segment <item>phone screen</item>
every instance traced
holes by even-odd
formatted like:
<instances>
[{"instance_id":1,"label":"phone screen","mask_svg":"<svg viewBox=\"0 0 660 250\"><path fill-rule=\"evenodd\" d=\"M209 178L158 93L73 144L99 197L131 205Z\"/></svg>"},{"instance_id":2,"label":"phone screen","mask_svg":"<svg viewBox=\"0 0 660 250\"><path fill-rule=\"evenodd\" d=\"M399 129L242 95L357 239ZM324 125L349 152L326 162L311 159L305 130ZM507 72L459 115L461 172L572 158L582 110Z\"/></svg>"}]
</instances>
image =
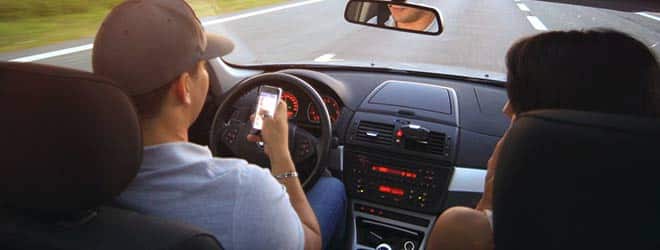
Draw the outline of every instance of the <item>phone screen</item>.
<instances>
[{"instance_id":1,"label":"phone screen","mask_svg":"<svg viewBox=\"0 0 660 250\"><path fill-rule=\"evenodd\" d=\"M253 124L253 129L257 130L261 130L263 127L263 122L262 118L259 114L264 111L269 117L273 117L279 100L278 93L274 93L269 91L260 91L257 103L256 115Z\"/></svg>"}]
</instances>

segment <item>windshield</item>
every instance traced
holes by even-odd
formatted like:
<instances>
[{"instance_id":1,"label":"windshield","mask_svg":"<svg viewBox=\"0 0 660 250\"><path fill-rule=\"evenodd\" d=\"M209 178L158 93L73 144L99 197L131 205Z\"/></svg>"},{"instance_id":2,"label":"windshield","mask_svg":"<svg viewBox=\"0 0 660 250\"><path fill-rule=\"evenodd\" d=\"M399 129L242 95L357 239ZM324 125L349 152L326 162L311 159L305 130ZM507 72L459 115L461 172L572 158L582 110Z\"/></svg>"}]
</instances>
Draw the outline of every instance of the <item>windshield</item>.
<instances>
[{"instance_id":1,"label":"windshield","mask_svg":"<svg viewBox=\"0 0 660 250\"><path fill-rule=\"evenodd\" d=\"M455 68L482 72L484 76L493 72L502 74L506 72L504 60L508 48L518 39L548 30L586 29L600 27L615 29L631 34L652 48L656 54L660 53L660 1L591 1L585 0L567 1L491 0L420 0L416 1L436 8L442 13L444 21L444 32L438 36L423 35L350 24L343 19L343 12L347 1L314 0L302 2L278 12L229 22L219 27L207 28L230 34L240 42L236 52L225 58L230 62L237 64L287 63L354 64L412 69Z\"/></svg>"},{"instance_id":2,"label":"windshield","mask_svg":"<svg viewBox=\"0 0 660 250\"><path fill-rule=\"evenodd\" d=\"M444 31L437 36L415 34L352 24L343 19L347 0L309 0L297 1L275 0L189 0L208 32L221 34L232 39L236 49L224 59L234 65L291 64L345 65L462 74L502 80L506 72L504 60L508 48L518 39L548 30L586 29L599 27L615 29L632 35L660 54L660 1L631 0L623 1L567 0L423 0L413 1L437 8L442 14ZM69 0L47 1L25 0L21 1L1 1L0 10L0 60L29 61L91 70L89 57L95 31L112 6L121 0L101 0L97 1Z\"/></svg>"}]
</instances>

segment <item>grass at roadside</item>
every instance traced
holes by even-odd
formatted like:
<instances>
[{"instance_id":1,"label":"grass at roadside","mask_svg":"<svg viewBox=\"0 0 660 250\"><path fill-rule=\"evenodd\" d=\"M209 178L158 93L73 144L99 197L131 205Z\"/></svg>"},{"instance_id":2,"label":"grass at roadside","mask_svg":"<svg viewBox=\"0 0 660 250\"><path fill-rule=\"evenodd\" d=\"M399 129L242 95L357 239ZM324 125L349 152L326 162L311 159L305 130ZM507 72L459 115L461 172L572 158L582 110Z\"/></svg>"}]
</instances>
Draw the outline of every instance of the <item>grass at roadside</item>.
<instances>
[{"instance_id":1,"label":"grass at roadside","mask_svg":"<svg viewBox=\"0 0 660 250\"><path fill-rule=\"evenodd\" d=\"M0 0L0 52L7 52L36 47L72 40L93 37L102 21L112 5L107 3L114 0L105 0L97 2L93 0L58 0L64 2L79 2L82 7L74 9L60 6L19 6L14 9L8 9L9 3L18 0ZM217 15L283 2L287 0L188 0L200 17ZM97 4L102 1L105 4ZM42 9L35 10L38 7Z\"/></svg>"}]
</instances>

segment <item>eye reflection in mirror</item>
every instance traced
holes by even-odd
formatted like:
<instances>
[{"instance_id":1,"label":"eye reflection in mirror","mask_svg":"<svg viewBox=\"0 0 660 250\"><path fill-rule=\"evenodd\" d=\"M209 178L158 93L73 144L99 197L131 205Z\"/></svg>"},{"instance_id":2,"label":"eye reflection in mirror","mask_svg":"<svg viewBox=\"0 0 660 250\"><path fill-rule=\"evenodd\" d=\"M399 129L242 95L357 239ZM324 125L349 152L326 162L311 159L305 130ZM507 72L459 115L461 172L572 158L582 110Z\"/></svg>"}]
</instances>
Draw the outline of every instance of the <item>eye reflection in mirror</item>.
<instances>
[{"instance_id":1,"label":"eye reflection in mirror","mask_svg":"<svg viewBox=\"0 0 660 250\"><path fill-rule=\"evenodd\" d=\"M426 34L437 35L441 33L443 29L442 18L439 12L434 8L415 4L407 2L382 1L374 0L360 0L356 1L349 1L346 8L345 15L345 19L351 23L398 30Z\"/></svg>"}]
</instances>

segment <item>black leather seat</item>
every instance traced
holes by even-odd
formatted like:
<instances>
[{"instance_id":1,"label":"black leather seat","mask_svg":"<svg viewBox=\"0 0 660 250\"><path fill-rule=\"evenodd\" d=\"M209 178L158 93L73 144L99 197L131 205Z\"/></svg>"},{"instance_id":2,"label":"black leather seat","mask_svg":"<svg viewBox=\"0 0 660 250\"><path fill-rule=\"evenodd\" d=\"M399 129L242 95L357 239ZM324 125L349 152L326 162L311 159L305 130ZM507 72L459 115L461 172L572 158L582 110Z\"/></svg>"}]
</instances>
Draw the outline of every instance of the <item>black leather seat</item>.
<instances>
[{"instance_id":1,"label":"black leather seat","mask_svg":"<svg viewBox=\"0 0 660 250\"><path fill-rule=\"evenodd\" d=\"M547 110L524 114L515 122L503 143L495 179L494 200L494 221L495 243L497 249L660 249L660 146L660 120L627 116L560 110Z\"/></svg>"},{"instance_id":2,"label":"black leather seat","mask_svg":"<svg viewBox=\"0 0 660 250\"><path fill-rule=\"evenodd\" d=\"M102 206L123 191L135 176L141 162L142 146L140 130L136 114L128 97L106 80L84 72L33 64L0 63L0 152L0 249L222 249L216 239L205 231L189 226L141 215L125 210Z\"/></svg>"}]
</instances>

